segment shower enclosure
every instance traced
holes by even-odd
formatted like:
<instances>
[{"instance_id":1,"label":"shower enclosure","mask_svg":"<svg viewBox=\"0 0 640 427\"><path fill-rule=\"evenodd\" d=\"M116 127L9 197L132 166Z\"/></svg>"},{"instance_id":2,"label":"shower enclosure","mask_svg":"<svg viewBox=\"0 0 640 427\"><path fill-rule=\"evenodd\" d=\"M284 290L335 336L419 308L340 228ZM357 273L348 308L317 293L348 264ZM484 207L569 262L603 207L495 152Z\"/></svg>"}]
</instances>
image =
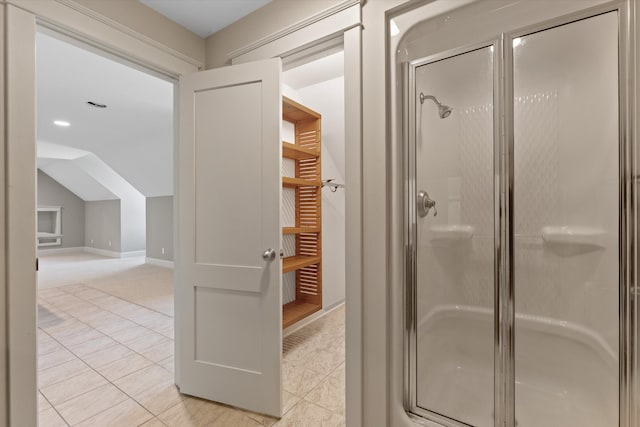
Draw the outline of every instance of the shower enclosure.
<instances>
[{"instance_id":1,"label":"shower enclosure","mask_svg":"<svg viewBox=\"0 0 640 427\"><path fill-rule=\"evenodd\" d=\"M390 119L398 179L395 188L403 202L394 213L400 218L403 246L399 277L403 278L404 366L404 406L412 418L428 425L460 426L581 427L637 427L636 365L635 238L633 112L633 54L629 40L632 29L633 2L573 1L532 1L428 1L390 14L388 23L392 94Z\"/></svg>"}]
</instances>

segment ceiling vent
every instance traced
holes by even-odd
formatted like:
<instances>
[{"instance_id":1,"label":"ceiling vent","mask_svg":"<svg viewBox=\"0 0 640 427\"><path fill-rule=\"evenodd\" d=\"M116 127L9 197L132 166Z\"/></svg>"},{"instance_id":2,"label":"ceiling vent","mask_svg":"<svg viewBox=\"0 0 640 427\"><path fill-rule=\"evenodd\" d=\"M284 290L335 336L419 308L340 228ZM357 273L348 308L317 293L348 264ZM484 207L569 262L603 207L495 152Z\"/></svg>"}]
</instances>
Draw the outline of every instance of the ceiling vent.
<instances>
[{"instance_id":1,"label":"ceiling vent","mask_svg":"<svg viewBox=\"0 0 640 427\"><path fill-rule=\"evenodd\" d=\"M91 106L96 108L100 108L103 109L107 107L107 105L105 104L97 103L92 101L88 101L87 104Z\"/></svg>"}]
</instances>

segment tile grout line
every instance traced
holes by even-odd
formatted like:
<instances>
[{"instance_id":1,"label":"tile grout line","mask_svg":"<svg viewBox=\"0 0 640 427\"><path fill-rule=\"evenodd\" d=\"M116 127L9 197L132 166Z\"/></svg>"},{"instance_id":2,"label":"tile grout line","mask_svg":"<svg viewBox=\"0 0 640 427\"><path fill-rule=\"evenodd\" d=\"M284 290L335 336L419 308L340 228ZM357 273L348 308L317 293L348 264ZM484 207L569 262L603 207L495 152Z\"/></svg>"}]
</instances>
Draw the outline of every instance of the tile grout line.
<instances>
[{"instance_id":1,"label":"tile grout line","mask_svg":"<svg viewBox=\"0 0 640 427\"><path fill-rule=\"evenodd\" d=\"M111 294L102 290L98 288L96 288L88 284L83 283L83 285L90 289L97 291L102 292L116 298L131 304L142 308L147 309L161 315L169 317L174 318L174 316L166 315L168 314L159 311L153 308L148 307L140 304L139 303L127 300L116 295Z\"/></svg>"},{"instance_id":2,"label":"tile grout line","mask_svg":"<svg viewBox=\"0 0 640 427\"><path fill-rule=\"evenodd\" d=\"M70 425L58 410L49 400L45 395L38 390L39 394L48 402L50 406L58 415L63 422L68 426L70 426ZM38 413L39 417L43 411L39 411L39 415Z\"/></svg>"},{"instance_id":3,"label":"tile grout line","mask_svg":"<svg viewBox=\"0 0 640 427\"><path fill-rule=\"evenodd\" d=\"M148 361L151 362L151 365L141 368L120 378L123 378L141 371L155 365L171 374L175 383L175 374L161 366L159 363L149 359L137 351L131 348L127 345L115 339L109 335L101 331L79 318L75 315L70 313L65 309L50 301L46 301L46 302L70 317L77 321L107 337ZM145 420L142 424L146 423L152 419L157 419L160 423L164 424L157 416L150 411L148 409L132 396L131 396L87 363L82 357L78 356L75 352L59 341L46 331L44 329L40 328L44 333L76 357L91 370L102 377L106 381L132 400L151 415L151 419ZM155 330L117 313L108 308L102 307L96 304L91 300L80 297L75 294L62 289L57 290L63 293L58 296L72 296L91 306L97 307L99 309L117 316L125 320L127 320L151 332L153 332L166 338L174 342L175 340ZM132 303L119 297L95 288L89 286L85 284L78 284L103 293L107 295L129 304L148 309L136 303ZM108 408L95 414L80 422L83 422L100 414L112 408ZM72 398L72 400L98 388L96 387ZM156 310L150 309L150 311L172 318L172 316L169 316ZM123 357L109 363L113 363L128 356ZM86 357L103 350L99 350L84 357ZM165 360L175 355L171 355L161 360ZM61 416L61 417L66 424L66 419ZM155 346L152 344L149 349ZM69 401L71 399L67 399L65 402ZM56 406L50 405L54 408Z\"/></svg>"},{"instance_id":4,"label":"tile grout line","mask_svg":"<svg viewBox=\"0 0 640 427\"><path fill-rule=\"evenodd\" d=\"M45 331L42 330L65 349L71 353L91 370L101 377L110 384L120 391L129 398L134 401L150 414L155 417L155 414L152 413L137 400L132 396L131 396L91 366L81 357L76 354L72 350ZM126 345L114 340L114 341L149 361L154 365L155 365L166 371L166 369L158 364L148 359L144 356ZM56 307L56 308L92 329L97 330L97 329L72 315L68 313L63 309L57 306L53 303L50 303ZM102 386L102 384L71 398L59 403L62 404L74 399L78 398ZM114 407L112 407L103 410L79 422L83 422L100 414ZM138 372L149 367L147 366L121 377L120 379ZM77 374L64 380L53 383L47 386L58 384L70 378L73 378L82 374ZM121 360L128 356L125 356L110 363ZM99 350L84 357L86 357L103 350ZM58 412L57 408L49 402L54 409ZM98 331L109 338L114 339L107 335L99 331ZM175 375L169 371L166 372L171 373L175 381ZM66 422L66 419L60 414L61 418ZM67 361L55 366L61 366L59 365L69 362ZM121 401L117 404L123 403ZM144 422L150 421L148 419Z\"/></svg>"},{"instance_id":5,"label":"tile grout line","mask_svg":"<svg viewBox=\"0 0 640 427\"><path fill-rule=\"evenodd\" d=\"M157 363L145 357L144 355L125 344L121 342L109 335L99 330L95 327L83 320L79 318L72 314L68 313L65 309L61 308L54 303L50 303L53 305L59 310L63 311L67 315L71 317L75 320L94 330L95 330L104 336L111 339L115 342L138 354L142 357L144 357L149 360L153 363ZM163 334L127 318L125 318L117 313L111 311L107 309L102 308L87 300L82 300L92 305L103 310L136 324L136 325L145 329L149 332L155 333L175 342L175 340L171 338L164 335ZM44 330L42 330L46 333L53 339L68 350L71 351L68 347L64 346L60 341ZM97 352L103 350L99 350L84 357L86 357ZM122 330L120 330L113 332L118 332ZM149 349L154 346L153 344ZM74 296L76 295L70 294L68 294ZM123 331L126 327L122 329Z\"/></svg>"},{"instance_id":6,"label":"tile grout line","mask_svg":"<svg viewBox=\"0 0 640 427\"><path fill-rule=\"evenodd\" d=\"M58 343L61 345L75 356L91 370L101 377L110 384L130 399L134 401L150 414L155 416L146 408L132 396L131 396L87 363L87 362L67 348L62 343ZM104 385L99 385L78 395L59 403L59 405L63 404L71 400L78 398L103 386ZM126 401L126 399L109 408L107 408L80 421L77 424L81 423L111 409L116 406ZM149 367L147 366L122 377L123 378L138 372ZM70 378L73 378L82 374L78 374L50 385L58 384ZM51 406L59 413L55 405L54 405L47 399ZM70 425L64 417L60 414L59 414L64 421L69 425ZM122 358L115 361L118 361L124 359L124 357ZM46 398L46 397L42 392L41 394ZM144 422L150 421L148 419ZM153 361L152 364L156 364Z\"/></svg>"},{"instance_id":7,"label":"tile grout line","mask_svg":"<svg viewBox=\"0 0 640 427\"><path fill-rule=\"evenodd\" d=\"M129 321L152 332L155 332L166 337L167 338L172 339L174 338L167 337L157 330L148 327L143 324L139 323L116 312L107 307L98 306L92 299L87 299L79 297L72 293L64 291L68 295L81 300L84 302L109 313L119 317L123 320ZM69 313L58 305L48 300L48 303L63 311L68 315L90 327L97 329L79 318L75 315ZM113 298L119 299L119 300L128 304L134 305L147 310L148 308L113 295L98 289L94 289L103 293ZM160 314L169 318L174 319L174 317L149 309L154 312ZM82 285L92 289L93 289L83 283ZM125 327L121 330L127 329ZM119 330L114 332L121 331Z\"/></svg>"},{"instance_id":8,"label":"tile grout line","mask_svg":"<svg viewBox=\"0 0 640 427\"><path fill-rule=\"evenodd\" d=\"M109 306L106 307L98 305L94 300L101 297L95 297L91 299L76 295L86 290L81 288L83 287L87 290L92 290L103 293L105 297L111 297L121 302L146 309L153 313L172 318L172 317L154 308L150 308L142 305L136 302L132 302L121 297L112 294L103 290L84 283L78 283L74 289L76 293L58 288L64 288L65 286L54 287L46 289L54 289L60 293L50 298L63 297L67 296L76 298L80 304L85 304L89 307L94 307L100 310L114 315L123 320L129 321L145 329L150 332L154 332L175 342L174 338L168 337L159 331L160 328L156 329L151 328L139 322L117 312L112 310ZM167 360L176 355L168 356L157 362L149 359L142 354L114 338L110 335L101 331L95 327L82 320L75 314L71 314L57 304L49 301L45 301L50 305L61 311L72 319L94 330L98 331L101 335L109 338L131 351L135 354L139 355L150 362L150 365L139 369L120 378L135 374L154 365L171 373L175 377L174 373L163 367L161 363L166 364ZM337 366L325 375L322 375L317 385L301 396L293 395L299 399L287 412L283 413L283 417L294 408L299 405L301 401L318 406L344 419L344 415L338 413L328 408L305 399L307 397L321 385L327 381L340 369L344 362L342 362ZM83 358L78 357L76 353L70 350L67 346L63 344L46 331L41 329L44 334L59 344L65 349L70 351L74 356L79 358L89 368L105 379L109 383L122 392L126 396L140 404L134 397L125 392L85 362ZM147 410L152 416L152 418L143 422L142 424L146 423L152 420L157 420L159 423L164 424L156 415ZM183 402L177 402L164 410L160 413L163 413L182 403ZM68 307L72 309L82 306L79 304L72 304ZM114 363L128 356L125 356L109 363ZM321 328L313 333L324 332ZM108 409L94 415L90 418L97 416ZM269 421L265 420L264 425L270 425ZM235 410L241 410L238 408L229 407ZM244 415L252 419L246 412ZM155 347L152 344L149 348ZM75 286L73 285L65 285L68 286ZM255 419L253 421L260 421ZM89 355L97 353L95 352ZM60 365L54 365L53 367ZM313 372L317 372L310 369Z\"/></svg>"}]
</instances>

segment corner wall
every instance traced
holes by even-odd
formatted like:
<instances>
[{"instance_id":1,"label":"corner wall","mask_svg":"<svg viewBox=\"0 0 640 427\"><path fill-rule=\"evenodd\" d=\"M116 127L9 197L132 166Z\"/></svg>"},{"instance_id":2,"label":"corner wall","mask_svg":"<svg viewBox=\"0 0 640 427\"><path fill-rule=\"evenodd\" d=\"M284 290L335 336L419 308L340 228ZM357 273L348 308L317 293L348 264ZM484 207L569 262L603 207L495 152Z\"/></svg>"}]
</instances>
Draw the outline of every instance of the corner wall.
<instances>
[{"instance_id":1,"label":"corner wall","mask_svg":"<svg viewBox=\"0 0 640 427\"><path fill-rule=\"evenodd\" d=\"M121 219L120 200L105 200L103 201L89 201L85 203L85 247L121 253Z\"/></svg>"},{"instance_id":2,"label":"corner wall","mask_svg":"<svg viewBox=\"0 0 640 427\"><path fill-rule=\"evenodd\" d=\"M146 256L149 258L167 261L173 261L173 196L165 196L161 197L148 197L146 200Z\"/></svg>"}]
</instances>

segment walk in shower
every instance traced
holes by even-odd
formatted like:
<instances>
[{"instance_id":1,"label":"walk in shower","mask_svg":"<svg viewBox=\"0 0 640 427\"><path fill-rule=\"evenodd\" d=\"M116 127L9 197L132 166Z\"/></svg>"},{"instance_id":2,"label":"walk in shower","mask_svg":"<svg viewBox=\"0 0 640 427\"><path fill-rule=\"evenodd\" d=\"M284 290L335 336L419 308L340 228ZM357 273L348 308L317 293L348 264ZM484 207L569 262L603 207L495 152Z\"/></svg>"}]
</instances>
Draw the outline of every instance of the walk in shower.
<instances>
[{"instance_id":1,"label":"walk in shower","mask_svg":"<svg viewBox=\"0 0 640 427\"><path fill-rule=\"evenodd\" d=\"M403 290L395 308L403 313L403 394L405 410L416 420L429 425L495 427L637 427L635 387L635 222L630 93L634 90L630 64L633 56L628 42L633 6L626 2L578 1L450 1L421 2L388 17L391 93L390 116L396 170L397 230L403 238L398 274Z\"/></svg>"}]
</instances>

